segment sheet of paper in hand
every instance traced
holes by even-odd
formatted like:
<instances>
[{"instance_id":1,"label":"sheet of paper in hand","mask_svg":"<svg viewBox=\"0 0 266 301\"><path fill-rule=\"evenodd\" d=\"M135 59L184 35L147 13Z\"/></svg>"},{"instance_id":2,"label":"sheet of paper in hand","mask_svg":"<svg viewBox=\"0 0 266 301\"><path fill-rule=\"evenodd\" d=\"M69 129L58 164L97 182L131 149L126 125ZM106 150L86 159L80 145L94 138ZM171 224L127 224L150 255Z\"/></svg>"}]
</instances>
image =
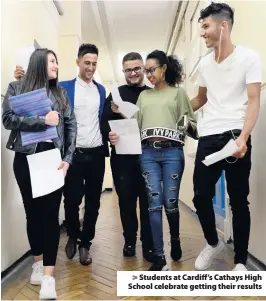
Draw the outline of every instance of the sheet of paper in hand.
<instances>
[{"instance_id":1,"label":"sheet of paper in hand","mask_svg":"<svg viewBox=\"0 0 266 301\"><path fill-rule=\"evenodd\" d=\"M140 137L140 133L137 121L136 119L120 119L122 120L117 120L109 121L110 127L112 131L116 133L119 137L118 143L115 145L116 153L119 154L140 154L142 153Z\"/></svg>"},{"instance_id":2,"label":"sheet of paper in hand","mask_svg":"<svg viewBox=\"0 0 266 301\"><path fill-rule=\"evenodd\" d=\"M205 160L201 161L207 166L208 166L213 164L226 158L231 156L237 151L238 147L235 141L236 140L231 139L224 147L223 149L210 155L205 157Z\"/></svg>"},{"instance_id":3,"label":"sheet of paper in hand","mask_svg":"<svg viewBox=\"0 0 266 301\"><path fill-rule=\"evenodd\" d=\"M35 198L43 196L53 192L61 188L64 184L64 173L62 169L58 171L58 167L59 167L62 161L60 151L58 148L46 151L27 156L29 166L33 198Z\"/></svg>"},{"instance_id":4,"label":"sheet of paper in hand","mask_svg":"<svg viewBox=\"0 0 266 301\"><path fill-rule=\"evenodd\" d=\"M126 101L123 101L121 97L119 92L118 87L114 86L113 87L111 91L113 102L117 105L118 105L119 110L126 118L130 118L139 110L138 106Z\"/></svg>"}]
</instances>

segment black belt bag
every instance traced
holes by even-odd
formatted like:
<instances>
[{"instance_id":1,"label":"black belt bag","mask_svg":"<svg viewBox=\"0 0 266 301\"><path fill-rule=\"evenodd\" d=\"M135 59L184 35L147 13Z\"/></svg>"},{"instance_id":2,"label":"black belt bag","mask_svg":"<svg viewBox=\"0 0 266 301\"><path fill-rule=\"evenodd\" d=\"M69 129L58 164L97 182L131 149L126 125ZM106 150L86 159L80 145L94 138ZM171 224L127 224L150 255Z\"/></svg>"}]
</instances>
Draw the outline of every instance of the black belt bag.
<instances>
[{"instance_id":1,"label":"black belt bag","mask_svg":"<svg viewBox=\"0 0 266 301\"><path fill-rule=\"evenodd\" d=\"M142 145L143 145L151 147L158 149L162 148L179 147L183 147L183 144L179 142L175 141L155 141L144 140L142 141Z\"/></svg>"}]
</instances>

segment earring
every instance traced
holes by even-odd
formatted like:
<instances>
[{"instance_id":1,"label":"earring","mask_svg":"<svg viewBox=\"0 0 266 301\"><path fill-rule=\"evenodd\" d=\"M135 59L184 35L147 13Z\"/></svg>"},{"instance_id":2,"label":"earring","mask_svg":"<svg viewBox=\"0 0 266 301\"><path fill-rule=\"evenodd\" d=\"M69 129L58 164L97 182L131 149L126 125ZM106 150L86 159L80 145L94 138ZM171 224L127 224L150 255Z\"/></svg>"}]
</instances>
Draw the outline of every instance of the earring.
<instances>
[{"instance_id":1,"label":"earring","mask_svg":"<svg viewBox=\"0 0 266 301\"><path fill-rule=\"evenodd\" d=\"M164 82L165 80L165 73L161 73L161 77Z\"/></svg>"}]
</instances>

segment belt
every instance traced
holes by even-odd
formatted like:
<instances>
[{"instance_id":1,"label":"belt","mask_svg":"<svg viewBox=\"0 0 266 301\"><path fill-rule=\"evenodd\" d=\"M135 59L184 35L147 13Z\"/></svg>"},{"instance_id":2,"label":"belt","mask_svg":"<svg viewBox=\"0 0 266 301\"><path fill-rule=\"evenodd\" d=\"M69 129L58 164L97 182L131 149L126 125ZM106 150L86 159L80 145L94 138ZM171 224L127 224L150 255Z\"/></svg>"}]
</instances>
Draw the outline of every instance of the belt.
<instances>
[{"instance_id":1,"label":"belt","mask_svg":"<svg viewBox=\"0 0 266 301\"><path fill-rule=\"evenodd\" d=\"M155 141L143 140L142 143L144 145L152 147L158 149L162 148L179 147L183 147L183 144L179 142L175 141Z\"/></svg>"},{"instance_id":2,"label":"belt","mask_svg":"<svg viewBox=\"0 0 266 301\"><path fill-rule=\"evenodd\" d=\"M97 146L99 147L90 148L86 148L76 147L76 150L77 152L82 154L83 153L99 153L103 151L104 151L104 146Z\"/></svg>"},{"instance_id":3,"label":"belt","mask_svg":"<svg viewBox=\"0 0 266 301\"><path fill-rule=\"evenodd\" d=\"M232 129L234 130L231 130L217 134L208 135L200 137L201 140L204 140L210 138L217 138L223 136L232 136L232 134L237 137L241 134L241 130L237 129Z\"/></svg>"}]
</instances>

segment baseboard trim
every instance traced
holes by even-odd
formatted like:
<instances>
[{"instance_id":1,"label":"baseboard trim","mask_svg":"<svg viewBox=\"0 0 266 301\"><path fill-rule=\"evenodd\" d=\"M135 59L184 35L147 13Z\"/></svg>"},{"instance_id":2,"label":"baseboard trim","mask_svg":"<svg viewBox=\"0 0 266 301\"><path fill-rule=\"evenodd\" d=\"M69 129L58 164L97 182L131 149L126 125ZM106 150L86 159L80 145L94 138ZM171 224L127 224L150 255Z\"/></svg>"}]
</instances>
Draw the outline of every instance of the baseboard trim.
<instances>
[{"instance_id":1,"label":"baseboard trim","mask_svg":"<svg viewBox=\"0 0 266 301\"><path fill-rule=\"evenodd\" d=\"M10 266L8 268L1 272L1 283L5 282L8 278L20 268L24 265L25 265L25 263L31 256L31 250L29 250L21 257Z\"/></svg>"}]
</instances>

